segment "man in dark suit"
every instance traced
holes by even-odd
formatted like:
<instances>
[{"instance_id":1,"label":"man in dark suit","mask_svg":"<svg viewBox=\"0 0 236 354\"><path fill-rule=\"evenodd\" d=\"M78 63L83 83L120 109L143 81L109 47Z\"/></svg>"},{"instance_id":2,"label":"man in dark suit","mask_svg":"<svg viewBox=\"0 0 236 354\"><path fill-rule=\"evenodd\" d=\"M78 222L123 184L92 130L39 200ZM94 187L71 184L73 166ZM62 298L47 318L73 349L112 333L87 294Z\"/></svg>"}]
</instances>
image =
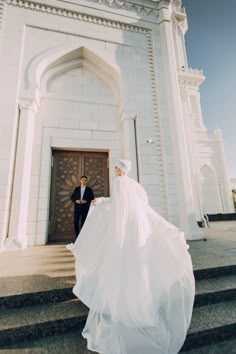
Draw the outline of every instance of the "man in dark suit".
<instances>
[{"instance_id":1,"label":"man in dark suit","mask_svg":"<svg viewBox=\"0 0 236 354\"><path fill-rule=\"evenodd\" d=\"M71 199L74 204L74 228L76 237L77 237L80 231L79 225L80 219L81 217L81 228L82 228L88 213L91 201L95 198L94 197L92 189L86 186L87 180L87 176L81 176L80 182L80 186L75 188L75 189L71 197Z\"/></svg>"}]
</instances>

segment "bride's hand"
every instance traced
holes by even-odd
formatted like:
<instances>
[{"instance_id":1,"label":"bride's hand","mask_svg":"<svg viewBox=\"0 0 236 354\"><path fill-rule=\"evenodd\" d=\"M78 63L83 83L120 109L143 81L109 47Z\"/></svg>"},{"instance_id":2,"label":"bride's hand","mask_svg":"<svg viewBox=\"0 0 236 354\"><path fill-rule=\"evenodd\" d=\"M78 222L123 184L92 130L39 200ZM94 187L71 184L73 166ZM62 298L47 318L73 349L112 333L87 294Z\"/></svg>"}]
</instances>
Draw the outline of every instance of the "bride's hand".
<instances>
[{"instance_id":1,"label":"bride's hand","mask_svg":"<svg viewBox=\"0 0 236 354\"><path fill-rule=\"evenodd\" d=\"M95 198L92 202L92 205L95 206L97 205L97 200Z\"/></svg>"}]
</instances>

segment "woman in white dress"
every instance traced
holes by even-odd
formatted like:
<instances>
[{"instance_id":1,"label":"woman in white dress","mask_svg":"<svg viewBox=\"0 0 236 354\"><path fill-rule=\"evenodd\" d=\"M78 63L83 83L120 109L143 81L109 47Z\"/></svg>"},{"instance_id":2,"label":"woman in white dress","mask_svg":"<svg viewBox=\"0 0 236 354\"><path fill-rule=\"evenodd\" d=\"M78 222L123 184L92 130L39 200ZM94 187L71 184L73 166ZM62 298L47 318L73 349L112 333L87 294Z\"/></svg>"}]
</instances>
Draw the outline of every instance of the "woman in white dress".
<instances>
[{"instance_id":1,"label":"woman in white dress","mask_svg":"<svg viewBox=\"0 0 236 354\"><path fill-rule=\"evenodd\" d=\"M98 198L93 202L94 208L90 213L76 242L67 246L75 256L76 278L77 282L73 289L74 294L90 309L85 327L82 334L87 340L88 349L103 354L174 354L178 353L184 342L191 319L195 289L195 285L191 260L183 233L156 213L148 204L147 194L139 183L127 176L131 168L130 160L119 160L115 167L116 177L113 181L112 198Z\"/></svg>"}]
</instances>

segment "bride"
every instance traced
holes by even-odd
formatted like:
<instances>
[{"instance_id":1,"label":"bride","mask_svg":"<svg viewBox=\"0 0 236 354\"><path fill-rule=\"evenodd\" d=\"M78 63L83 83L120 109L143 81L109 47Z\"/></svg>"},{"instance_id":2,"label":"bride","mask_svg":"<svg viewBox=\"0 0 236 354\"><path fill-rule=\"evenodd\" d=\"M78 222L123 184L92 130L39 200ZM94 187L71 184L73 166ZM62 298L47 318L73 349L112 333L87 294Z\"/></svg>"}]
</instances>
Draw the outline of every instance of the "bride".
<instances>
[{"instance_id":1,"label":"bride","mask_svg":"<svg viewBox=\"0 0 236 354\"><path fill-rule=\"evenodd\" d=\"M66 247L75 255L76 278L77 282L73 289L74 294L90 309L85 327L82 334L87 340L88 349L103 354L174 354L178 353L184 342L191 319L195 289L195 285L191 260L183 233L177 228L165 220L149 206L147 195L141 185L127 175L131 168L130 161L120 160L116 163L115 170L116 177L114 180L111 198L99 198L94 200L90 213L76 242Z\"/></svg>"}]
</instances>

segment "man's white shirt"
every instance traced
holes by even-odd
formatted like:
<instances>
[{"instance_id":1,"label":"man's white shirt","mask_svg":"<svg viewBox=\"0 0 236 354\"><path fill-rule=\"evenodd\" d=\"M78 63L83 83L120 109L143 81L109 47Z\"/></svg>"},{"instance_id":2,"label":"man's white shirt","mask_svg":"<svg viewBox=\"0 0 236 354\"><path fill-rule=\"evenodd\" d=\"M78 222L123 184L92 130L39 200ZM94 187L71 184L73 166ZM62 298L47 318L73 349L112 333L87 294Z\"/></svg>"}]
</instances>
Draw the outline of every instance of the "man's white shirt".
<instances>
[{"instance_id":1,"label":"man's white shirt","mask_svg":"<svg viewBox=\"0 0 236 354\"><path fill-rule=\"evenodd\" d=\"M81 187L81 191L80 192L81 196L81 200L83 200L83 197L85 190L86 187Z\"/></svg>"}]
</instances>

